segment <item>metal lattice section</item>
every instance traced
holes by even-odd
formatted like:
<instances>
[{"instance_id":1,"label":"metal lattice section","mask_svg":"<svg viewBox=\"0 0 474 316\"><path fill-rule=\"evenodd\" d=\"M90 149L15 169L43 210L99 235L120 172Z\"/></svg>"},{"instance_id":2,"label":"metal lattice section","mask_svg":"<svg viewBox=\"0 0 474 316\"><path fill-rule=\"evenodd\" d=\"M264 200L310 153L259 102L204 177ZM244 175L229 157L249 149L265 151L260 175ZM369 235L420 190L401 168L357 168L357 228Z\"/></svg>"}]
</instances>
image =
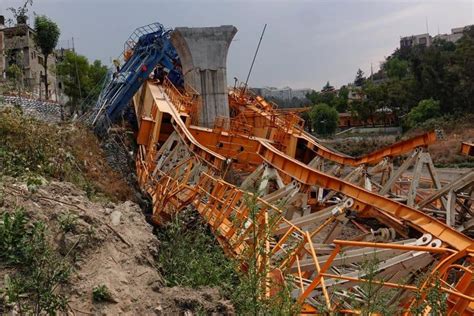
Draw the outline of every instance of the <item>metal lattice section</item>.
<instances>
[{"instance_id":1,"label":"metal lattice section","mask_svg":"<svg viewBox=\"0 0 474 316\"><path fill-rule=\"evenodd\" d=\"M437 139L435 133L424 134L362 157L354 158L331 151L306 134L290 116L275 115L263 99L234 92L230 96L230 103L240 117L235 123L217 122L213 130L191 126L193 113L187 97L177 93L170 85L163 87L148 83L139 93L144 97L135 101L138 116L148 118L141 121L139 130L140 150L137 160L137 171L141 188L149 194L153 202L153 220L158 223L166 222L177 212L193 205L209 225L227 255L239 261L244 269L250 260L256 260L258 270L266 276L262 284L266 296L272 296L284 287L290 288L295 304L301 304L303 313L339 312L357 313L357 302L363 302L366 297L364 267L368 254L377 256L378 264L372 275L372 283L384 290L393 289L392 301L405 313L422 305L426 314L431 309L425 295L440 281L439 290L446 299L449 313L472 313L474 298L472 276L473 241L460 231L470 232L471 226L462 220L472 212L474 173L469 173L449 184L440 181L426 148ZM234 173L243 175L241 180L232 184L223 179ZM430 178L424 178L420 171L408 175L407 170L420 170L427 167ZM395 169L393 159L408 155L400 167ZM377 229L370 229L363 223L368 220L375 221ZM290 145L295 141L307 151L298 151ZM145 106L140 100L154 100ZM423 283L417 283L422 274Z\"/></svg>"}]
</instances>

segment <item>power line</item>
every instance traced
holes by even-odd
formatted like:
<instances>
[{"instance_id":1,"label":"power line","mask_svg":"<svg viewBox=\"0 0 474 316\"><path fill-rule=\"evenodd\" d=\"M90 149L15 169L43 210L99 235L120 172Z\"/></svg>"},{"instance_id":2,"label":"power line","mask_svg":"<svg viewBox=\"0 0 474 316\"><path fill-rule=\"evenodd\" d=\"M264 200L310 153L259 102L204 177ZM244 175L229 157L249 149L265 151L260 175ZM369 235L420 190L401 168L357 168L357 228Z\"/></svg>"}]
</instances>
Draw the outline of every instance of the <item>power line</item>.
<instances>
[{"instance_id":1,"label":"power line","mask_svg":"<svg viewBox=\"0 0 474 316\"><path fill-rule=\"evenodd\" d=\"M82 99L82 94L80 80L78 68L77 63L77 56L78 56L75 51L74 37L72 37L72 49L74 54L74 58L75 68L77 82L79 90L79 95L81 101Z\"/></svg>"}]
</instances>

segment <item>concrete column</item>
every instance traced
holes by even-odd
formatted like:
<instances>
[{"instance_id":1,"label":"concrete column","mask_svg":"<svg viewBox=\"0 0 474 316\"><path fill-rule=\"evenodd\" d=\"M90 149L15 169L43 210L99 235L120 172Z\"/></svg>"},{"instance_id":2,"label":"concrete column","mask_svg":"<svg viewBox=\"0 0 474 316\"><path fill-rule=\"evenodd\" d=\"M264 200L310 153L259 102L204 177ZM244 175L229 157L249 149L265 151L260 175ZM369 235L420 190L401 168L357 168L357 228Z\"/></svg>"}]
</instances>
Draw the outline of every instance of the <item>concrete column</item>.
<instances>
[{"instance_id":1,"label":"concrete column","mask_svg":"<svg viewBox=\"0 0 474 316\"><path fill-rule=\"evenodd\" d=\"M212 127L216 117L224 117L229 118L228 94L227 87L226 62L229 46L237 30L234 26L227 25L218 27L207 27L197 28L179 27L174 30L171 35L171 41L177 51L181 61L184 78L185 83L197 90L201 96L201 100L199 118L199 126Z\"/></svg>"}]
</instances>

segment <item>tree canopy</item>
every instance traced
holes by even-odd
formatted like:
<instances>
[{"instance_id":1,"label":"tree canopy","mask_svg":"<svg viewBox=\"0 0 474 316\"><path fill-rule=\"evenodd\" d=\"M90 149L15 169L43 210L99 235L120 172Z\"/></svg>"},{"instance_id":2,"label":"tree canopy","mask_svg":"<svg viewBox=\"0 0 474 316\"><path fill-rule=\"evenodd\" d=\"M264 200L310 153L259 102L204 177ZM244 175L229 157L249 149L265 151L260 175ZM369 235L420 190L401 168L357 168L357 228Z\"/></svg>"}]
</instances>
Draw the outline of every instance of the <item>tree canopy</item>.
<instances>
[{"instance_id":1,"label":"tree canopy","mask_svg":"<svg viewBox=\"0 0 474 316\"><path fill-rule=\"evenodd\" d=\"M317 134L323 135L327 136L332 134L336 131L338 124L338 112L333 108L326 104L321 103L315 105L312 109L309 114L310 120L311 118L312 125Z\"/></svg>"},{"instance_id":2,"label":"tree canopy","mask_svg":"<svg viewBox=\"0 0 474 316\"><path fill-rule=\"evenodd\" d=\"M418 124L423 122L431 118L436 117L440 115L440 102L432 99L426 99L420 101L416 107L412 108L408 115L408 123L410 127L414 127Z\"/></svg>"},{"instance_id":3,"label":"tree canopy","mask_svg":"<svg viewBox=\"0 0 474 316\"><path fill-rule=\"evenodd\" d=\"M60 33L60 30L57 24L44 15L36 16L35 23L35 32L36 34L34 38L36 44L41 51L43 55L50 55L53 51L57 45Z\"/></svg>"},{"instance_id":4,"label":"tree canopy","mask_svg":"<svg viewBox=\"0 0 474 316\"><path fill-rule=\"evenodd\" d=\"M57 45L60 34L60 30L57 24L44 15L36 16L35 23L35 35L34 40L36 45L40 50L44 56L43 66L45 70L44 79L45 93L45 97L47 100L49 96L48 85L48 56L52 54Z\"/></svg>"},{"instance_id":5,"label":"tree canopy","mask_svg":"<svg viewBox=\"0 0 474 316\"><path fill-rule=\"evenodd\" d=\"M105 78L107 71L107 67L97 60L90 64L87 58L72 51L65 51L62 61L58 63L57 68L58 75L60 78L64 85L64 92L69 98L69 104L72 112L82 111L86 111L88 105L81 105L86 98L96 99L100 93L102 86L101 84Z\"/></svg>"},{"instance_id":6,"label":"tree canopy","mask_svg":"<svg viewBox=\"0 0 474 316\"><path fill-rule=\"evenodd\" d=\"M364 83L366 79L364 75L364 72L359 68L356 74L355 81L354 79L354 84L357 86L362 86Z\"/></svg>"}]
</instances>

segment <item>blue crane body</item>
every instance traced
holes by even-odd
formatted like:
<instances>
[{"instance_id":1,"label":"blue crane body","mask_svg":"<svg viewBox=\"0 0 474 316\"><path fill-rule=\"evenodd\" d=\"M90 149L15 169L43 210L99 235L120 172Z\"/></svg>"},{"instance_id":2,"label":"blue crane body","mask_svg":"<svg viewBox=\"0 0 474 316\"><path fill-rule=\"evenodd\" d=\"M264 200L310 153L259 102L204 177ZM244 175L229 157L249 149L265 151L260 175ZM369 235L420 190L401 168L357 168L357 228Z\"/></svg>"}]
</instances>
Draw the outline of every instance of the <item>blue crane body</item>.
<instances>
[{"instance_id":1,"label":"blue crane body","mask_svg":"<svg viewBox=\"0 0 474 316\"><path fill-rule=\"evenodd\" d=\"M133 96L144 82L148 79L151 73L158 64L169 70L168 77L174 85L179 87L183 85L182 75L177 65L180 65L179 58L170 40L170 30L165 30L163 26L159 23L155 23L144 27L139 28L133 33L128 42L134 41L133 47L128 47L131 51L131 56L127 59L122 67L115 73L113 78L103 90L100 95L95 108L96 116L93 123L95 130L98 134L103 134L107 131L111 124L118 121L127 107ZM136 41L132 37L139 37Z\"/></svg>"}]
</instances>

